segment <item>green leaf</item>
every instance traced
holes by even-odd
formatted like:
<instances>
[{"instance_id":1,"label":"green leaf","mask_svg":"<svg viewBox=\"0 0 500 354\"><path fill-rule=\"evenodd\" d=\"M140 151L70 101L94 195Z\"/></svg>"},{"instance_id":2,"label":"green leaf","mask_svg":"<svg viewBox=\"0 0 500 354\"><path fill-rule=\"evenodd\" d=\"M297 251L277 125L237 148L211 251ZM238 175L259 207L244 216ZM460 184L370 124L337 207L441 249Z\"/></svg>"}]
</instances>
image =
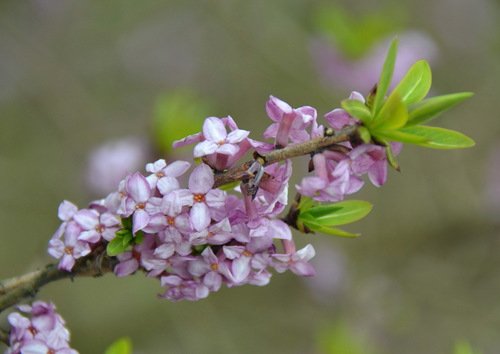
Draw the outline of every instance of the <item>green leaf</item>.
<instances>
[{"instance_id":1,"label":"green leaf","mask_svg":"<svg viewBox=\"0 0 500 354\"><path fill-rule=\"evenodd\" d=\"M303 220L303 224L311 230L317 232L325 234L337 236L341 237L352 238L358 237L361 235L358 233L351 233L337 228L326 226L320 225L309 221Z\"/></svg>"},{"instance_id":2,"label":"green leaf","mask_svg":"<svg viewBox=\"0 0 500 354\"><path fill-rule=\"evenodd\" d=\"M432 78L431 70L429 65L426 60L421 60L413 64L406 74L396 87L392 92L391 95L395 94L399 94L403 103L407 105L421 101L427 94L431 86Z\"/></svg>"},{"instance_id":3,"label":"green leaf","mask_svg":"<svg viewBox=\"0 0 500 354\"><path fill-rule=\"evenodd\" d=\"M415 144L422 146L437 149L455 149L471 147L475 145L475 142L470 138L459 132L438 127L422 126L414 126L401 129L401 131L410 134L420 136L427 139L427 141Z\"/></svg>"},{"instance_id":4,"label":"green leaf","mask_svg":"<svg viewBox=\"0 0 500 354\"><path fill-rule=\"evenodd\" d=\"M346 99L341 102L342 108L353 117L360 119L363 123L367 123L371 121L372 117L371 113L367 106L362 102L358 100L350 99Z\"/></svg>"},{"instance_id":5,"label":"green leaf","mask_svg":"<svg viewBox=\"0 0 500 354\"><path fill-rule=\"evenodd\" d=\"M337 226L351 223L361 219L367 215L372 210L372 204L365 201L357 200L350 200L332 204L324 204L313 207L306 211L300 213L298 218L303 220L306 225L309 223L313 223L324 226Z\"/></svg>"},{"instance_id":6,"label":"green leaf","mask_svg":"<svg viewBox=\"0 0 500 354\"><path fill-rule=\"evenodd\" d=\"M370 132L367 128L363 126L359 126L358 128L358 132L359 136L364 143L367 144L371 143L372 138Z\"/></svg>"},{"instance_id":7,"label":"green leaf","mask_svg":"<svg viewBox=\"0 0 500 354\"><path fill-rule=\"evenodd\" d=\"M415 144L419 144L427 142L427 138L420 136L408 133L401 130L389 130L387 131L383 130L372 132L372 133L378 140L383 139L381 140L395 141L405 143Z\"/></svg>"},{"instance_id":8,"label":"green leaf","mask_svg":"<svg viewBox=\"0 0 500 354\"><path fill-rule=\"evenodd\" d=\"M389 87L390 86L397 54L398 41L395 37L391 42L382 70L378 84L376 94L374 99L373 108L373 116L377 115L381 107Z\"/></svg>"},{"instance_id":9,"label":"green leaf","mask_svg":"<svg viewBox=\"0 0 500 354\"><path fill-rule=\"evenodd\" d=\"M398 162L397 161L392 150L392 148L390 144L386 144L385 148L387 160L390 166L395 169L395 170L400 171L400 167Z\"/></svg>"},{"instance_id":10,"label":"green leaf","mask_svg":"<svg viewBox=\"0 0 500 354\"><path fill-rule=\"evenodd\" d=\"M132 232L128 231L130 232L123 234L122 238L121 236L122 243L124 247L127 247L133 243L134 236L133 236Z\"/></svg>"},{"instance_id":11,"label":"green leaf","mask_svg":"<svg viewBox=\"0 0 500 354\"><path fill-rule=\"evenodd\" d=\"M407 126L421 124L429 121L437 116L441 113L451 108L464 100L473 96L473 93L469 92L462 92L460 93L449 94L426 99L410 107L409 117Z\"/></svg>"},{"instance_id":12,"label":"green leaf","mask_svg":"<svg viewBox=\"0 0 500 354\"><path fill-rule=\"evenodd\" d=\"M121 237L117 236L113 239L107 244L106 251L109 256L115 256L124 252L127 250L128 246L125 246Z\"/></svg>"},{"instance_id":13,"label":"green leaf","mask_svg":"<svg viewBox=\"0 0 500 354\"><path fill-rule=\"evenodd\" d=\"M130 339L125 337L117 340L113 343L106 349L105 354L132 354L132 343Z\"/></svg>"},{"instance_id":14,"label":"green leaf","mask_svg":"<svg viewBox=\"0 0 500 354\"><path fill-rule=\"evenodd\" d=\"M402 102L401 98L397 92L396 93L391 94L385 103L382 107L378 115L375 116L372 123L369 127L370 130L374 130L378 129L383 130L392 130L404 127L408 119L408 113L406 105Z\"/></svg>"},{"instance_id":15,"label":"green leaf","mask_svg":"<svg viewBox=\"0 0 500 354\"><path fill-rule=\"evenodd\" d=\"M231 182L218 187L220 189L226 191L231 191L241 183L240 181L234 181L236 182Z\"/></svg>"},{"instance_id":16,"label":"green leaf","mask_svg":"<svg viewBox=\"0 0 500 354\"><path fill-rule=\"evenodd\" d=\"M135 234L134 243L134 244L138 245L142 243L144 240L144 233L143 231L139 231Z\"/></svg>"},{"instance_id":17,"label":"green leaf","mask_svg":"<svg viewBox=\"0 0 500 354\"><path fill-rule=\"evenodd\" d=\"M124 229L132 230L132 218L131 216L127 218L122 218L121 221L122 224Z\"/></svg>"}]
</instances>

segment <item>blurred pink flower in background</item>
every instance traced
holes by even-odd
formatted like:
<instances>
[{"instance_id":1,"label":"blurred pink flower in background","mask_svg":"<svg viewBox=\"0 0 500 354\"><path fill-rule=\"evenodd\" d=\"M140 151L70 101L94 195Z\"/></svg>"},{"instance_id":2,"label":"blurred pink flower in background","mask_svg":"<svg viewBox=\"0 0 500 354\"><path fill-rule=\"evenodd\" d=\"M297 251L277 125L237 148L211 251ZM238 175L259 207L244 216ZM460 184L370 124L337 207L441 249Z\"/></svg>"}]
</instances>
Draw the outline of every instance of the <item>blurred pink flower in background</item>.
<instances>
[{"instance_id":1,"label":"blurred pink flower in background","mask_svg":"<svg viewBox=\"0 0 500 354\"><path fill-rule=\"evenodd\" d=\"M346 90L357 90L366 94L378 80L381 67L382 67L386 51L393 36L390 36L374 45L364 56L358 59L352 59L347 57L326 38L316 38L312 41L310 49L317 70L325 85L331 87L338 88L342 88ZM436 43L428 36L422 32L414 31L408 31L399 35L399 49L392 82L399 82L412 64L416 61L421 59L425 59L431 63L435 62L438 57L438 49Z\"/></svg>"},{"instance_id":2,"label":"blurred pink flower in background","mask_svg":"<svg viewBox=\"0 0 500 354\"><path fill-rule=\"evenodd\" d=\"M319 302L330 304L335 301L335 298L348 286L348 279L346 259L342 251L333 247L330 243L318 239L314 241L318 247L315 247L316 252L316 256L311 262L316 270L315 276L311 277L301 278L309 289L313 298Z\"/></svg>"},{"instance_id":3,"label":"blurred pink flower in background","mask_svg":"<svg viewBox=\"0 0 500 354\"><path fill-rule=\"evenodd\" d=\"M149 149L147 142L141 138L133 137L125 138L108 142L98 147L90 153L86 174L86 184L90 192L100 195L105 195L115 190L120 181L129 174L138 170L142 170L144 165L148 161Z\"/></svg>"}]
</instances>

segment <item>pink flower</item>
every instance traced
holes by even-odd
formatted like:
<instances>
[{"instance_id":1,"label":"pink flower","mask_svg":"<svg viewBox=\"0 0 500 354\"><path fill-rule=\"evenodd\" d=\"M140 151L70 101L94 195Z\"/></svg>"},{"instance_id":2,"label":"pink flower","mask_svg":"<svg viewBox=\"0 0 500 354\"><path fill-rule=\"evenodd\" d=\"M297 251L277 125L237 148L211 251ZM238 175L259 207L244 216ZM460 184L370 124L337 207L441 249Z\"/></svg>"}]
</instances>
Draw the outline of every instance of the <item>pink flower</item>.
<instances>
[{"instance_id":1,"label":"pink flower","mask_svg":"<svg viewBox=\"0 0 500 354\"><path fill-rule=\"evenodd\" d=\"M138 172L128 176L125 181L125 188L126 194L119 209L119 213L121 216L128 217L133 214L133 232L134 234L146 227L150 219L150 213L153 213L158 208L154 204L150 203L150 199L152 196L152 190L147 179L139 173Z\"/></svg>"},{"instance_id":2,"label":"pink flower","mask_svg":"<svg viewBox=\"0 0 500 354\"><path fill-rule=\"evenodd\" d=\"M308 244L303 248L298 251L295 251L295 246L292 241L288 241L288 244L284 247L289 249L286 254L274 254L272 257L278 261L275 265L275 269L279 272L283 272L289 269L294 273L301 276L311 276L315 275L315 271L313 267L308 261L315 256L315 251L312 245Z\"/></svg>"},{"instance_id":3,"label":"pink flower","mask_svg":"<svg viewBox=\"0 0 500 354\"><path fill-rule=\"evenodd\" d=\"M12 354L34 354L41 353L77 354L77 352L69 347L70 335L61 316L55 310L55 306L51 303L47 303L40 301L36 301L32 306L24 305L17 307L21 312L27 315L31 315L30 318L18 312L9 313L8 320L11 327L9 342L10 346L5 353Z\"/></svg>"},{"instance_id":4,"label":"pink flower","mask_svg":"<svg viewBox=\"0 0 500 354\"><path fill-rule=\"evenodd\" d=\"M240 156L240 144L246 143L244 149L241 153L245 153L251 145L246 141L250 131L238 129L236 124L230 116L225 118L209 117L205 119L203 126L203 132L190 136L178 141L174 142L174 147L179 147L195 143L197 143L193 153L195 158L207 156L211 166L221 171L232 166L229 160L231 156ZM226 132L226 126L230 128L230 132Z\"/></svg>"},{"instance_id":5,"label":"pink flower","mask_svg":"<svg viewBox=\"0 0 500 354\"><path fill-rule=\"evenodd\" d=\"M192 225L196 231L201 231L207 228L210 224L213 215L217 219L216 215L219 214L225 215L225 210L224 209L225 205L226 193L218 189L212 189L214 182L214 174L211 168L207 164L202 164L195 168L189 178L188 186L192 197L192 206L190 212L190 220Z\"/></svg>"},{"instance_id":6,"label":"pink flower","mask_svg":"<svg viewBox=\"0 0 500 354\"><path fill-rule=\"evenodd\" d=\"M303 142L309 140L310 136L306 130L316 119L317 115L316 110L312 107L308 106L304 106L296 109L292 108L289 104L271 95L266 104L266 111L269 117L274 123L267 128L264 133L264 137L269 138L275 138L275 145L279 147L284 147L288 145L289 138L294 143Z\"/></svg>"},{"instance_id":7,"label":"pink flower","mask_svg":"<svg viewBox=\"0 0 500 354\"><path fill-rule=\"evenodd\" d=\"M351 160L351 168L354 173L359 176L363 174L367 173L370 180L375 186L380 187L387 181L387 172L388 166L385 148L381 146L368 144L363 144L350 151L348 155ZM401 143L391 143L393 154L397 155L401 151L402 145Z\"/></svg>"},{"instance_id":8,"label":"pink flower","mask_svg":"<svg viewBox=\"0 0 500 354\"><path fill-rule=\"evenodd\" d=\"M115 234L119 229L121 225L121 221L117 215L106 212L101 214L98 211L90 209L82 209L75 214L74 217L75 222L82 228L82 233L78 236L78 240L93 243L97 243L102 238L109 241L115 237Z\"/></svg>"},{"instance_id":9,"label":"pink flower","mask_svg":"<svg viewBox=\"0 0 500 354\"><path fill-rule=\"evenodd\" d=\"M146 172L152 173L146 178L149 183L151 188L158 188L161 194L165 195L169 192L180 188L179 183L176 178L182 176L189 168L191 164L185 161L175 161L167 165L166 161L163 158L153 163L148 163L146 166Z\"/></svg>"},{"instance_id":10,"label":"pink flower","mask_svg":"<svg viewBox=\"0 0 500 354\"><path fill-rule=\"evenodd\" d=\"M297 190L302 194L313 198L318 201L339 201L344 199L345 195L357 192L363 185L363 181L356 176L351 170L350 165L350 160L340 153L325 151L325 152L314 155L313 160L315 176L308 176L303 178L300 184L296 186Z\"/></svg>"},{"instance_id":11,"label":"pink flower","mask_svg":"<svg viewBox=\"0 0 500 354\"><path fill-rule=\"evenodd\" d=\"M86 242L78 240L79 235L82 233L82 228L75 222L71 221L66 224L63 232L64 238L64 242L59 238L52 238L49 242L49 246L48 253L53 257L61 260L57 268L68 271L71 271L74 265L76 260L89 254L91 250L89 244Z\"/></svg>"}]
</instances>

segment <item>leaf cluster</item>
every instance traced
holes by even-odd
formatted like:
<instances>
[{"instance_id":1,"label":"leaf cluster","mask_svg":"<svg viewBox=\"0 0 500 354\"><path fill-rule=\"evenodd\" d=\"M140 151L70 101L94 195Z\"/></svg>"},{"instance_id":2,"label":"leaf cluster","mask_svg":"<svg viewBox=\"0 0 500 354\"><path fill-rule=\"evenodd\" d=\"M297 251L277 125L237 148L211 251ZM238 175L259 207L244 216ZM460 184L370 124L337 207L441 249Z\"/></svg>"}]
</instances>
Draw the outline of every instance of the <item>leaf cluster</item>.
<instances>
[{"instance_id":1,"label":"leaf cluster","mask_svg":"<svg viewBox=\"0 0 500 354\"><path fill-rule=\"evenodd\" d=\"M421 59L412 65L403 78L388 95L396 60L398 42L395 38L391 43L383 66L379 81L368 97L366 102L350 99L342 101L342 106L349 114L362 122L360 129L362 139L367 143L374 143L386 146L389 160L393 167L398 167L392 156L389 142L399 142L412 144L435 149L454 149L470 147L475 144L473 140L460 132L433 126L424 125L445 111L472 96L471 92L463 92L425 98L431 88L432 78L431 70L427 61Z\"/></svg>"}]
</instances>

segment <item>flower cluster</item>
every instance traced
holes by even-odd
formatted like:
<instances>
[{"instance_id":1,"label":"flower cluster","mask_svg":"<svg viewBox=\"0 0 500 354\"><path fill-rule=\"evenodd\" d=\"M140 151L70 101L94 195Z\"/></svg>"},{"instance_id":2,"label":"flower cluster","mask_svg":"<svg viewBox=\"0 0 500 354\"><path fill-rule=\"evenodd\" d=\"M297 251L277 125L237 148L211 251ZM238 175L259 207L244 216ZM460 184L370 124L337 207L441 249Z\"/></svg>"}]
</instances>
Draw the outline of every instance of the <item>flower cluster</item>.
<instances>
[{"instance_id":1,"label":"flower cluster","mask_svg":"<svg viewBox=\"0 0 500 354\"><path fill-rule=\"evenodd\" d=\"M364 183L360 177L367 174L370 180L375 186L379 187L386 183L388 166L385 147L372 144L363 144L353 147L351 141L340 144L345 148L341 152L326 150L313 156L312 161L315 175L304 177L301 183L296 188L301 194L311 197L317 201L328 202L344 200L345 195L352 194L360 190ZM325 119L330 127L335 130L339 130L348 126L356 125L360 123L356 118L350 116L345 110L338 108L326 114ZM365 99L359 92L353 91L348 99L356 100L365 103ZM392 143L392 151L397 155L401 151L402 143Z\"/></svg>"},{"instance_id":2,"label":"flower cluster","mask_svg":"<svg viewBox=\"0 0 500 354\"><path fill-rule=\"evenodd\" d=\"M297 250L288 224L279 218L288 203L288 183L293 170L290 160L265 166L256 158L247 173L253 177L242 182L239 187L226 191L214 187L216 175L235 165L251 148L261 153L324 136L326 130L337 130L360 123L340 108L324 115L330 128L317 124L317 110L308 106L294 108L272 95L266 105L267 114L273 122L264 133L264 137L275 139L272 144L249 139L249 131L239 129L231 117L220 118L210 117L205 120L202 131L174 143L175 148L195 143L193 156L202 160L186 177L191 164L182 160L167 164L164 159L146 165L147 174L133 173L120 182L118 190L102 200L92 202L87 209L80 209L65 200L59 208L59 217L63 222L49 243L49 253L60 260L59 268L68 271L72 270L77 259L87 255L98 246L103 244L118 248L112 255L119 260L113 272L118 276L127 276L140 270L158 279L165 290L162 296L171 300L199 300L220 289L223 284L230 287L246 284L265 285L270 281L271 269L281 272L288 270L303 276L314 275L314 269L308 262L316 254L311 244ZM360 189L364 183L359 177L366 173L377 187L385 183L387 166L384 148L376 145L345 142L337 146L335 150L316 151L311 158L315 176L305 177L296 188L300 193L320 201L338 201ZM354 92L350 97L364 100L360 94ZM187 179L187 188L182 188L180 183Z\"/></svg>"},{"instance_id":3,"label":"flower cluster","mask_svg":"<svg viewBox=\"0 0 500 354\"><path fill-rule=\"evenodd\" d=\"M10 354L33 353L77 354L77 351L69 347L70 334L65 326L65 322L61 316L55 311L56 309L52 303L47 303L40 301L35 301L32 306L22 305L18 307L20 312L13 312L9 314L8 321L11 326L9 347L5 353Z\"/></svg>"}]
</instances>

